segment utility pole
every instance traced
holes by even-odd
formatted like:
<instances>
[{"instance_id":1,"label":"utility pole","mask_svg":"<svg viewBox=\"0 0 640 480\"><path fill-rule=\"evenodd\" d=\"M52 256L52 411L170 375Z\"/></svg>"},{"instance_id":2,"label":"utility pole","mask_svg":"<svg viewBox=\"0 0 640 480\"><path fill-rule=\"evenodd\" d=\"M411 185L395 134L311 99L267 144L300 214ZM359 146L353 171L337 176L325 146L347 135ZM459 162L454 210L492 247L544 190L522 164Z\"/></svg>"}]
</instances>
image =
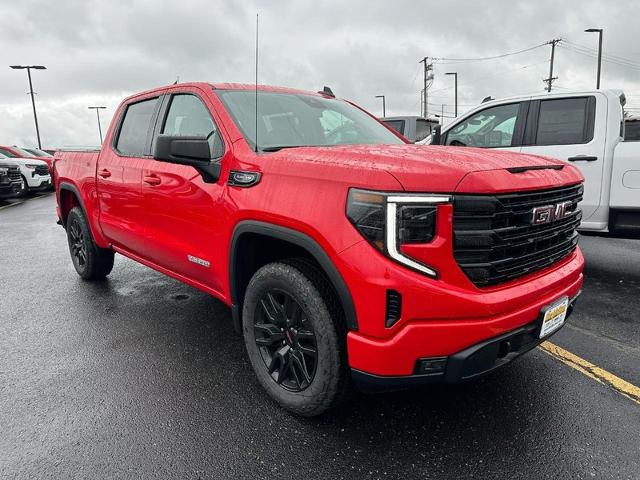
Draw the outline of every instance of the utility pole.
<instances>
[{"instance_id":1,"label":"utility pole","mask_svg":"<svg viewBox=\"0 0 640 480\"><path fill-rule=\"evenodd\" d=\"M598 61L597 70L597 89L600 89L601 71L602 56L603 36L603 29L599 28L592 28L584 30L585 32L592 33L598 33L599 35Z\"/></svg>"},{"instance_id":2,"label":"utility pole","mask_svg":"<svg viewBox=\"0 0 640 480\"><path fill-rule=\"evenodd\" d=\"M30 73L31 69L35 69L40 70L46 69L46 67L41 65L32 65L28 66L22 65L13 65L9 68L16 69L26 69L28 74L28 78L31 98L34 117L37 139L39 149L42 149L36 110L34 95L32 84L31 74Z\"/></svg>"},{"instance_id":3,"label":"utility pole","mask_svg":"<svg viewBox=\"0 0 640 480\"><path fill-rule=\"evenodd\" d=\"M378 95L374 97L377 98L381 98L382 100L382 109L383 113L382 118L386 117L386 107L385 102L386 104L385 95Z\"/></svg>"},{"instance_id":4,"label":"utility pole","mask_svg":"<svg viewBox=\"0 0 640 480\"><path fill-rule=\"evenodd\" d=\"M430 87L433 80L433 62L429 61L429 57L425 57L418 63L423 63L424 69L423 83L423 87L422 102L423 100L422 116L427 119L428 111L428 88Z\"/></svg>"},{"instance_id":5,"label":"utility pole","mask_svg":"<svg viewBox=\"0 0 640 480\"><path fill-rule=\"evenodd\" d=\"M543 80L543 82L547 83L547 92L551 92L552 82L559 78L553 76L554 61L555 49L556 45L561 42L562 39L558 38L559 39L554 39L547 43L552 46L551 47L550 67L549 76L548 78Z\"/></svg>"},{"instance_id":6,"label":"utility pole","mask_svg":"<svg viewBox=\"0 0 640 480\"><path fill-rule=\"evenodd\" d=\"M100 140L100 144L101 146L103 142L103 138L102 136L100 118L99 113L100 109L106 109L106 107L104 106L89 106L88 109L94 109L96 112L97 116L97 120L99 132Z\"/></svg>"},{"instance_id":7,"label":"utility pole","mask_svg":"<svg viewBox=\"0 0 640 480\"><path fill-rule=\"evenodd\" d=\"M454 115L456 119L458 115L458 73L456 72L448 72L444 74L447 75L453 75L454 77L454 99L455 97L454 106Z\"/></svg>"}]
</instances>

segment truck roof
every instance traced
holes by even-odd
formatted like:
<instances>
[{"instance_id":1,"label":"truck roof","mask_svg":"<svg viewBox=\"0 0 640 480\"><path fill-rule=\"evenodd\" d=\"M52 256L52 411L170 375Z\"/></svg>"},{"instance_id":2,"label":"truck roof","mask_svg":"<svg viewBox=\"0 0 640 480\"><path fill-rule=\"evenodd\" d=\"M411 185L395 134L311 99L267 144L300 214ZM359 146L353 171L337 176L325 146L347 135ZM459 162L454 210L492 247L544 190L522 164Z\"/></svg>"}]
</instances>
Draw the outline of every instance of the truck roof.
<instances>
[{"instance_id":1,"label":"truck roof","mask_svg":"<svg viewBox=\"0 0 640 480\"><path fill-rule=\"evenodd\" d=\"M572 91L552 92L554 93L547 92L519 95L506 97L495 99L479 104L478 107L485 107L494 104L501 104L507 101L514 100L514 101L526 99L560 98L565 98L565 97L586 95L603 94L607 96L614 96L617 98L624 94L622 90L616 89L602 89L600 90L580 90Z\"/></svg>"},{"instance_id":2,"label":"truck roof","mask_svg":"<svg viewBox=\"0 0 640 480\"><path fill-rule=\"evenodd\" d=\"M184 82L186 83L172 84L158 87L134 94L125 98L125 101L139 97L163 91L174 86L189 87L212 88L216 90L242 90L253 91L257 88L255 84L234 83L230 82L226 83L193 82ZM327 95L321 92L316 92L286 87L263 85L258 84L257 87L258 91L284 93L312 95L312 96L327 97Z\"/></svg>"},{"instance_id":3,"label":"truck roof","mask_svg":"<svg viewBox=\"0 0 640 480\"><path fill-rule=\"evenodd\" d=\"M605 95L611 100L615 99L625 105L626 99L624 92L618 89L602 89L600 90L582 90L555 92L551 93L549 92L526 94L493 99L479 104L463 113L457 118L465 117L480 110L483 110L494 105L502 105L511 101L515 102L525 100L529 100L563 98L578 96L583 96L601 94ZM451 128L456 122L452 122L443 127L446 129Z\"/></svg>"}]
</instances>

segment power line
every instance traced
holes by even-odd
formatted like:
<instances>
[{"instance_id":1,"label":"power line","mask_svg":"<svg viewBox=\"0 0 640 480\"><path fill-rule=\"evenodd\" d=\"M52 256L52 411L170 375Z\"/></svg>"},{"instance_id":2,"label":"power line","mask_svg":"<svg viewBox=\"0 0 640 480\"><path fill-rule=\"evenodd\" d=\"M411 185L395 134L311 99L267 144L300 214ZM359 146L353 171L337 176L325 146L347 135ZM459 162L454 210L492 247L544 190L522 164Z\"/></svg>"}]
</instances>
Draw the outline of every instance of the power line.
<instances>
[{"instance_id":1,"label":"power line","mask_svg":"<svg viewBox=\"0 0 640 480\"><path fill-rule=\"evenodd\" d=\"M537 62L532 64L526 65L512 69L502 70L491 75L480 77L475 78L473 82L467 82L459 84L459 86L463 86L468 85L475 83L479 80L487 79L496 77L501 76L505 73L521 70L542 64L546 64L549 60L543 60L545 61ZM430 95L433 95L434 93L451 90L454 87L445 87L447 88L442 88L430 91Z\"/></svg>"},{"instance_id":2,"label":"power line","mask_svg":"<svg viewBox=\"0 0 640 480\"><path fill-rule=\"evenodd\" d=\"M623 57L618 55L603 51L603 58L609 58L615 60L624 62L640 66L640 62ZM565 43L574 47L580 49L597 54L597 50L590 47L573 42L568 40L564 40Z\"/></svg>"},{"instance_id":3,"label":"power line","mask_svg":"<svg viewBox=\"0 0 640 480\"><path fill-rule=\"evenodd\" d=\"M568 51L592 58L597 58L597 54L594 50L569 42L563 42L558 46ZM629 60L603 53L602 60L615 65L625 67L636 70L640 70L640 63L636 63Z\"/></svg>"},{"instance_id":4,"label":"power line","mask_svg":"<svg viewBox=\"0 0 640 480\"><path fill-rule=\"evenodd\" d=\"M548 42L544 43L516 51L493 56L482 57L472 58L458 58L436 57L431 57L439 63L446 64L446 62L452 62L450 63L461 62L470 62L483 61L497 59L519 54L527 52L539 48L548 44Z\"/></svg>"}]
</instances>

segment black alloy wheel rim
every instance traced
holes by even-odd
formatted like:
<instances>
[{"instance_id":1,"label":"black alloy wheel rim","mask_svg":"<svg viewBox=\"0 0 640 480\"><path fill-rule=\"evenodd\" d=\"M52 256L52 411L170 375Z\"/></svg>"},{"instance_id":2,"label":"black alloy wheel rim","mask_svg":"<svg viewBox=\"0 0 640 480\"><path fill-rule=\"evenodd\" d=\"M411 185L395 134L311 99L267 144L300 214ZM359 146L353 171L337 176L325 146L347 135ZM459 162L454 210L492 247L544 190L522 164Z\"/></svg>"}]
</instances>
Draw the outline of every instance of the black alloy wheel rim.
<instances>
[{"instance_id":1,"label":"black alloy wheel rim","mask_svg":"<svg viewBox=\"0 0 640 480\"><path fill-rule=\"evenodd\" d=\"M316 371L318 354L316 337L311 324L306 313L291 295L281 290L275 289L270 289L261 296L257 304L254 325L255 342L269 374L274 381L288 391L299 392L307 388L312 382Z\"/></svg>"},{"instance_id":2,"label":"black alloy wheel rim","mask_svg":"<svg viewBox=\"0 0 640 480\"><path fill-rule=\"evenodd\" d=\"M81 268L85 266L87 261L87 249L84 234L80 226L77 221L73 221L69 228L70 246L71 254L75 263Z\"/></svg>"}]
</instances>

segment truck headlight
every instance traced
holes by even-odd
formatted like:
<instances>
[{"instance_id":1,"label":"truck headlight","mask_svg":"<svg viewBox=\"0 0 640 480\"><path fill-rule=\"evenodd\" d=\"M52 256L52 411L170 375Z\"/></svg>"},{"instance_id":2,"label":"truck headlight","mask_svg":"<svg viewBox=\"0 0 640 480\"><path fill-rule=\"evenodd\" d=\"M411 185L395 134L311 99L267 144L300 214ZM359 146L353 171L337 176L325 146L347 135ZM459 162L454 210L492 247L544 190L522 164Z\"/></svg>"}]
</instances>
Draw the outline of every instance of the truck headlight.
<instances>
[{"instance_id":1,"label":"truck headlight","mask_svg":"<svg viewBox=\"0 0 640 480\"><path fill-rule=\"evenodd\" d=\"M436 235L436 227L437 205L450 202L450 196L446 195L424 194L406 194L378 192L356 189L350 189L347 201L347 217L358 231L377 249L399 263L432 277L436 277L437 273L434 269L401 253L399 249L402 244L422 244L431 242Z\"/></svg>"},{"instance_id":2,"label":"truck headlight","mask_svg":"<svg viewBox=\"0 0 640 480\"><path fill-rule=\"evenodd\" d=\"M36 170L34 169L38 166L34 164L25 164L25 167L32 170Z\"/></svg>"},{"instance_id":3,"label":"truck headlight","mask_svg":"<svg viewBox=\"0 0 640 480\"><path fill-rule=\"evenodd\" d=\"M0 168L0 175L2 176L7 175L9 170L7 168L1 167Z\"/></svg>"}]
</instances>

